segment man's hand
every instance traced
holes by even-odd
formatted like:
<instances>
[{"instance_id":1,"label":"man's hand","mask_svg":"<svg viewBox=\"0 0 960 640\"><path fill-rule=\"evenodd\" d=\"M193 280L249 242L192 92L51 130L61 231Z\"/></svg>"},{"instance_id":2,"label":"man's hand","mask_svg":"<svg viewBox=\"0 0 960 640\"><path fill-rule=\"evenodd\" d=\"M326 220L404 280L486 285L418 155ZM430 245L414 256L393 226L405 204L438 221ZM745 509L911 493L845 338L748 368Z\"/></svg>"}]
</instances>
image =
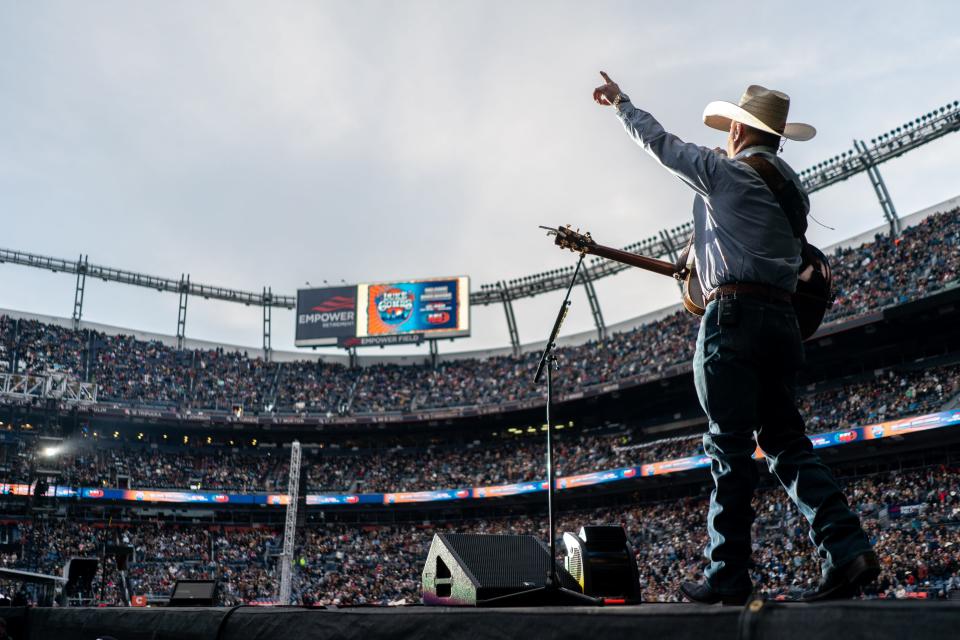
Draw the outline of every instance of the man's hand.
<instances>
[{"instance_id":1,"label":"man's hand","mask_svg":"<svg viewBox=\"0 0 960 640\"><path fill-rule=\"evenodd\" d=\"M605 84L595 89L593 93L593 98L599 105L606 106L612 105L615 99L621 92L619 87L605 72L601 71L600 74L605 82Z\"/></svg>"}]
</instances>

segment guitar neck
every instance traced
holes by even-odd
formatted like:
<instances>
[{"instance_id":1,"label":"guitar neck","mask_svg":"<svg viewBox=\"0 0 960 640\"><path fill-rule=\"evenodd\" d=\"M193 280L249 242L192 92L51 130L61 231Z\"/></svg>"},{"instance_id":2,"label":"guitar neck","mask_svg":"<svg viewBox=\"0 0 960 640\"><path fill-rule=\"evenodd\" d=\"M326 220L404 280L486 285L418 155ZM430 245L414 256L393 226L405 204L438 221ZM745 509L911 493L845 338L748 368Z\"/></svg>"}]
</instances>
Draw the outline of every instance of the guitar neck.
<instances>
[{"instance_id":1,"label":"guitar neck","mask_svg":"<svg viewBox=\"0 0 960 640\"><path fill-rule=\"evenodd\" d=\"M622 250L600 245L594 245L589 248L589 253L631 266L639 268L663 275L672 277L676 271L675 265L665 261L631 253Z\"/></svg>"}]
</instances>

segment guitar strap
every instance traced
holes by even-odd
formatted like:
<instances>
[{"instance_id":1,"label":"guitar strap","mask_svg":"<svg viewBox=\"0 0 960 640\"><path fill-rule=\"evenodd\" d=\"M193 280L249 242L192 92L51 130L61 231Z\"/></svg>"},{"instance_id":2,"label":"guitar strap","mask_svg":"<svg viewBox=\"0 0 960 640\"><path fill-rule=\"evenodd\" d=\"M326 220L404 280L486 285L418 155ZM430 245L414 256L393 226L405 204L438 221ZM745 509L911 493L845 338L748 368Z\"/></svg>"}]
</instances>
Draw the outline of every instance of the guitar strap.
<instances>
[{"instance_id":1,"label":"guitar strap","mask_svg":"<svg viewBox=\"0 0 960 640\"><path fill-rule=\"evenodd\" d=\"M693 266L691 256L690 256L694 240L694 233L691 229L691 234L685 247L678 256L674 266L675 270L675 277L678 279L684 279L689 271Z\"/></svg>"},{"instance_id":2,"label":"guitar strap","mask_svg":"<svg viewBox=\"0 0 960 640\"><path fill-rule=\"evenodd\" d=\"M794 182L785 178L770 161L760 156L754 155L740 160L754 169L763 180L775 197L790 224L795 238L799 239L801 243L800 264L796 289L793 295L793 305L797 315L801 336L807 338L816 332L823 320L826 311L834 302L832 290L832 275L828 260L821 250L807 242L805 235L807 227L807 206L800 191Z\"/></svg>"},{"instance_id":3,"label":"guitar strap","mask_svg":"<svg viewBox=\"0 0 960 640\"><path fill-rule=\"evenodd\" d=\"M789 221L794 237L802 240L806 244L804 236L807 226L806 216L807 212L801 193L793 181L785 178L770 161L758 155L752 155L739 160L755 170L773 194Z\"/></svg>"}]
</instances>

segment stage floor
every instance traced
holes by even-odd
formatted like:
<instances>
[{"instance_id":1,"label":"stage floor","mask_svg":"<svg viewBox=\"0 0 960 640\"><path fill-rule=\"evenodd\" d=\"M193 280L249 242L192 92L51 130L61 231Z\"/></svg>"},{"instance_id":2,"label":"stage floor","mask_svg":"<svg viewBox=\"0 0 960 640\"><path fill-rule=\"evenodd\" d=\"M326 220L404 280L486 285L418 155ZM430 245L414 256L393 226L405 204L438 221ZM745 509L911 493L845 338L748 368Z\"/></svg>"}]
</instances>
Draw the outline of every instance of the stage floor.
<instances>
[{"instance_id":1,"label":"stage floor","mask_svg":"<svg viewBox=\"0 0 960 640\"><path fill-rule=\"evenodd\" d=\"M903 638L941 640L957 636L960 625L960 602L884 601L848 602L820 604L770 603L748 608L676 604L648 604L624 607L587 608L491 609L426 607L313 609L244 607L233 610L222 608L152 608L0 609L0 616L9 619L11 636L17 639L46 640L60 639L93 640L104 635L121 640L211 640L215 639L274 640L289 638L304 640L339 638L365 640L408 638L426 639L561 638L584 640L647 638L715 640L762 638L812 640L841 638L845 640Z\"/></svg>"}]
</instances>

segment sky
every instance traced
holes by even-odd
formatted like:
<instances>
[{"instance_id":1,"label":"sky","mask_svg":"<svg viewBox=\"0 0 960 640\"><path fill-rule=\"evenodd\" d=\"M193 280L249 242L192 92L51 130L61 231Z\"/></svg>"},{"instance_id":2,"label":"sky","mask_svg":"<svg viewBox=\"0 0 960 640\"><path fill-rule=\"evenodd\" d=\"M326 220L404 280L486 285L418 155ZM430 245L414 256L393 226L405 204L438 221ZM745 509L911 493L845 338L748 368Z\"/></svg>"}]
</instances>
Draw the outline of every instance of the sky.
<instances>
[{"instance_id":1,"label":"sky","mask_svg":"<svg viewBox=\"0 0 960 640\"><path fill-rule=\"evenodd\" d=\"M798 171L960 97L956 62L960 57L960 3L926 2L911 8L900 2L713 3L440 1L436 2L191 2L1 2L0 13L0 210L4 223L1 247L72 259L84 252L93 263L229 287L294 294L297 287L463 274L479 285L570 265L574 256L558 252L536 226L569 223L590 231L602 243L623 246L689 220L692 194L631 142L611 111L591 101L601 68L672 133L709 147L724 145L724 134L703 127L700 115L707 101L737 99L748 84L759 83L791 94L791 120L812 123L820 132L812 142L786 144L784 156ZM951 135L880 167L901 216L960 194L960 135ZM166 334L176 333L177 295L89 280L83 319ZM865 174L812 195L813 216L833 229L811 225L810 240L824 246L879 225L883 216ZM0 308L69 317L73 307L73 277L4 264L0 266ZM677 302L677 290L669 279L636 270L596 283L605 319L612 324ZM261 309L191 299L186 328L188 337L257 347L261 341ZM505 346L509 340L502 306L474 308L472 337L441 345L442 352ZM545 338L561 296L556 293L514 303L521 341ZM293 350L294 314L274 311L273 347ZM593 327L585 295L577 290L565 333Z\"/></svg>"}]
</instances>

